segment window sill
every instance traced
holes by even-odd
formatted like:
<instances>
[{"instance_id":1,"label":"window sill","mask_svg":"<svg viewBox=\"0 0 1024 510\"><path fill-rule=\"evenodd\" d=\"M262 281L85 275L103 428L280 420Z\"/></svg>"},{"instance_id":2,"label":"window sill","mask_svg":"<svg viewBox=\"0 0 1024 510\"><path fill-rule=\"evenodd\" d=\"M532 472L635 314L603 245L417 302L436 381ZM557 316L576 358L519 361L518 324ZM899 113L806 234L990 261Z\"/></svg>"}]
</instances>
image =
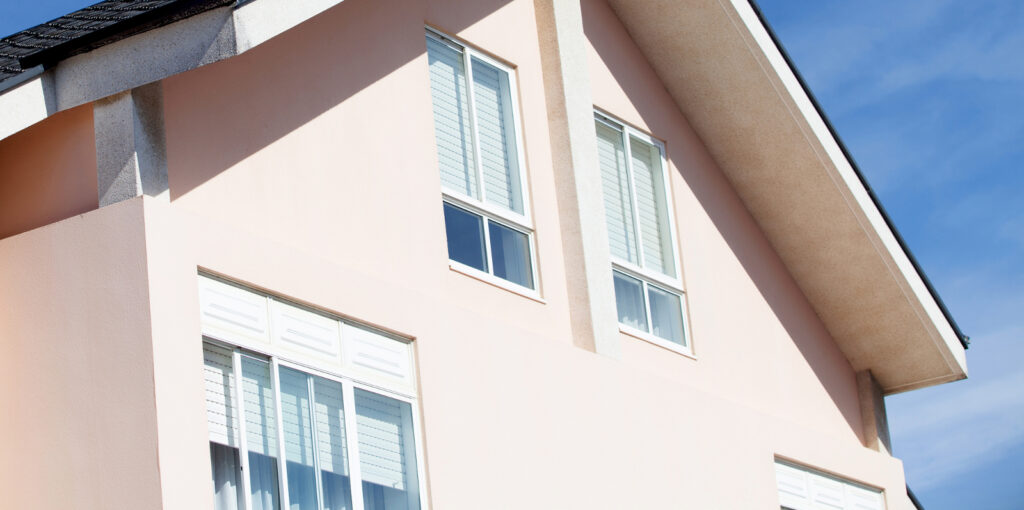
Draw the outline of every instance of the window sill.
<instances>
[{"instance_id":1,"label":"window sill","mask_svg":"<svg viewBox=\"0 0 1024 510\"><path fill-rule=\"evenodd\" d=\"M684 346L665 340L643 331L619 324L619 331L624 334L652 344L656 346L673 352L696 361L697 357L688 346Z\"/></svg>"},{"instance_id":2,"label":"window sill","mask_svg":"<svg viewBox=\"0 0 1024 510\"><path fill-rule=\"evenodd\" d=\"M453 271L504 290L518 295L542 304L547 304L537 291L526 288L477 269L454 261L449 261L449 268Z\"/></svg>"}]
</instances>

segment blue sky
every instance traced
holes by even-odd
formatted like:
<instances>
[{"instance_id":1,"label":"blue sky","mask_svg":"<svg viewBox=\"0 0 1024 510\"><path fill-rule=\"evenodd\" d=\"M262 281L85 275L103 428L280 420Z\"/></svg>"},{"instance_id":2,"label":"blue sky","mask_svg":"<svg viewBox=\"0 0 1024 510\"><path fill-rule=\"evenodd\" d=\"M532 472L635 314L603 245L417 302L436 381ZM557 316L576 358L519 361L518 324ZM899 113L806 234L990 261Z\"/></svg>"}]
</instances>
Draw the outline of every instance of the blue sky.
<instances>
[{"instance_id":1,"label":"blue sky","mask_svg":"<svg viewBox=\"0 0 1024 510\"><path fill-rule=\"evenodd\" d=\"M1024 3L1018 0L901 2L820 0L815 2L760 0L761 8L964 332L973 338L968 352L969 380L887 397L889 420L895 453L904 460L909 484L928 510L1024 509L1024 257L1024 45Z\"/></svg>"},{"instance_id":2,"label":"blue sky","mask_svg":"<svg viewBox=\"0 0 1024 510\"><path fill-rule=\"evenodd\" d=\"M760 0L762 9L963 330L973 338L968 354L970 380L889 397L887 403L895 453L904 460L909 483L929 510L1007 510L1024 508L1024 256L1024 94L1024 3L1018 0L899 2L873 0L796 2L788 0ZM9 1L0 6L0 34L6 35L93 3L73 0Z\"/></svg>"}]
</instances>

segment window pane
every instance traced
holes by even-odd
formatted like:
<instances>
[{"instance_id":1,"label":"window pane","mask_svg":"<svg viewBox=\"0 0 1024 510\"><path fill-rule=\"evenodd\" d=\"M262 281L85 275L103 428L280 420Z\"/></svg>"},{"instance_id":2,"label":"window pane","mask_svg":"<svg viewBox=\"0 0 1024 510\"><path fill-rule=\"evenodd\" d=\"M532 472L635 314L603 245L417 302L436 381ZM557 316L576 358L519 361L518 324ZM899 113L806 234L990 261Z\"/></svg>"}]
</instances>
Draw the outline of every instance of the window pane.
<instances>
[{"instance_id":1,"label":"window pane","mask_svg":"<svg viewBox=\"0 0 1024 510\"><path fill-rule=\"evenodd\" d=\"M416 510L420 509L414 437L412 430L412 407L407 403L356 388L355 394L358 440L365 510Z\"/></svg>"},{"instance_id":2,"label":"window pane","mask_svg":"<svg viewBox=\"0 0 1024 510\"><path fill-rule=\"evenodd\" d=\"M486 195L486 201L518 213L523 214L522 192L521 194L518 158L508 73L473 57L472 64L474 91L474 101L477 129Z\"/></svg>"},{"instance_id":3,"label":"window pane","mask_svg":"<svg viewBox=\"0 0 1024 510\"><path fill-rule=\"evenodd\" d=\"M633 211L633 202L626 165L622 133L600 122L596 122L599 163L602 177L602 184L610 250L613 256L632 263L638 263L638 251L636 242L635 221Z\"/></svg>"},{"instance_id":4,"label":"window pane","mask_svg":"<svg viewBox=\"0 0 1024 510\"><path fill-rule=\"evenodd\" d=\"M440 168L442 185L447 188L479 199L474 155L472 127L469 116L468 93L463 53L429 36L426 38L435 128L435 135Z\"/></svg>"},{"instance_id":5,"label":"window pane","mask_svg":"<svg viewBox=\"0 0 1024 510\"><path fill-rule=\"evenodd\" d=\"M340 383L314 376L314 390L316 433L322 482L324 510L348 510L352 508L352 502L346 438L347 434L343 411L343 398L342 387Z\"/></svg>"},{"instance_id":6,"label":"window pane","mask_svg":"<svg viewBox=\"0 0 1024 510\"><path fill-rule=\"evenodd\" d=\"M313 450L312 425L308 382L305 374L281 366L280 371L282 417L290 510L318 510Z\"/></svg>"},{"instance_id":7,"label":"window pane","mask_svg":"<svg viewBox=\"0 0 1024 510\"><path fill-rule=\"evenodd\" d=\"M449 257L452 260L483 271L487 271L487 265L482 217L444 202L444 210Z\"/></svg>"},{"instance_id":8,"label":"window pane","mask_svg":"<svg viewBox=\"0 0 1024 510\"><path fill-rule=\"evenodd\" d=\"M613 270L618 317L620 323L642 331L648 331L647 326L646 313L642 285L640 281Z\"/></svg>"},{"instance_id":9,"label":"window pane","mask_svg":"<svg viewBox=\"0 0 1024 510\"><path fill-rule=\"evenodd\" d=\"M246 356L241 356L242 380L245 416L246 444L248 452L250 494L253 510L273 510L279 508L278 473L278 454L275 397L271 381L270 365L266 362Z\"/></svg>"},{"instance_id":10,"label":"window pane","mask_svg":"<svg viewBox=\"0 0 1024 510\"><path fill-rule=\"evenodd\" d=\"M210 447L213 487L214 485L214 510L237 510L242 500L242 491L240 479L240 463L237 449L219 443L211 442Z\"/></svg>"},{"instance_id":11,"label":"window pane","mask_svg":"<svg viewBox=\"0 0 1024 510\"><path fill-rule=\"evenodd\" d=\"M632 137L630 146L636 191L640 230L644 255L643 266L669 276L675 277L674 262L663 173L661 153L658 147L638 139Z\"/></svg>"},{"instance_id":12,"label":"window pane","mask_svg":"<svg viewBox=\"0 0 1024 510\"><path fill-rule=\"evenodd\" d=\"M683 322L680 296L660 289L652 285L648 285L648 292L651 310L652 333L656 336L681 345L685 345L683 333Z\"/></svg>"},{"instance_id":13,"label":"window pane","mask_svg":"<svg viewBox=\"0 0 1024 510\"><path fill-rule=\"evenodd\" d=\"M533 279L528 235L512 229L508 228L493 221L488 221L489 226L493 266L495 275L528 288L533 288Z\"/></svg>"}]
</instances>

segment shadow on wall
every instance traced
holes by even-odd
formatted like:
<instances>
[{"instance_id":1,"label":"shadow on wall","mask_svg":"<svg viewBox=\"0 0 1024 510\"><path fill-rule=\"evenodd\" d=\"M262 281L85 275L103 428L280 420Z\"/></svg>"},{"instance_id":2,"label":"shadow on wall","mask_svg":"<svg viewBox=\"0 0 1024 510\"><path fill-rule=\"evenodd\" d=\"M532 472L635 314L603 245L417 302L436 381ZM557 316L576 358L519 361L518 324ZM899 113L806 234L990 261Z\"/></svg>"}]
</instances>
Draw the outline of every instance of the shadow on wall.
<instances>
[{"instance_id":1,"label":"shadow on wall","mask_svg":"<svg viewBox=\"0 0 1024 510\"><path fill-rule=\"evenodd\" d=\"M837 364L849 366L848 361L835 344L786 268L723 174L694 133L691 137L679 137L680 143L667 143L668 161L699 161L707 164L675 164L676 168L761 295L765 300L857 438L864 441L854 372L829 370ZM656 133L692 133L692 128L686 123L680 128L681 113L666 88L652 94L650 83L659 79L610 7L601 0L583 0L584 31L616 81L628 95L643 120ZM753 386L763 385L765 381L750 381ZM609 25L619 29L608 31ZM685 244L685 232L681 234ZM688 139L696 141L690 145Z\"/></svg>"},{"instance_id":2,"label":"shadow on wall","mask_svg":"<svg viewBox=\"0 0 1024 510\"><path fill-rule=\"evenodd\" d=\"M167 79L165 83L165 108L167 112L169 173L171 200L179 198L231 167L339 104L425 53L424 25L436 12L443 12L444 21L456 25L440 27L447 31L457 32L499 9L511 0L478 0L457 4L451 0L430 2L413 0L345 0L337 6L241 55ZM191 129L182 123L201 125L203 129ZM358 124L366 119L351 119Z\"/></svg>"}]
</instances>

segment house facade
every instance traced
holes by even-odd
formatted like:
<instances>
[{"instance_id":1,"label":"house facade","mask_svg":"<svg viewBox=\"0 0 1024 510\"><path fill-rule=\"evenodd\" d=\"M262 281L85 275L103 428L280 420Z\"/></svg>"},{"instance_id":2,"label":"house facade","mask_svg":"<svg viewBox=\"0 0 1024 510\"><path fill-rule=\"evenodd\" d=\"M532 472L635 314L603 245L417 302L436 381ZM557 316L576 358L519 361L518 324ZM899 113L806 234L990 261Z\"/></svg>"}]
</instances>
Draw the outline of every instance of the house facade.
<instances>
[{"instance_id":1,"label":"house facade","mask_svg":"<svg viewBox=\"0 0 1024 510\"><path fill-rule=\"evenodd\" d=\"M912 509L900 460L891 455L882 396L966 378L963 338L752 6L745 1L511 0L109 1L4 40L15 61L0 78L0 358L3 447L0 482L10 508L319 509L393 510L483 508L777 508Z\"/></svg>"}]
</instances>

